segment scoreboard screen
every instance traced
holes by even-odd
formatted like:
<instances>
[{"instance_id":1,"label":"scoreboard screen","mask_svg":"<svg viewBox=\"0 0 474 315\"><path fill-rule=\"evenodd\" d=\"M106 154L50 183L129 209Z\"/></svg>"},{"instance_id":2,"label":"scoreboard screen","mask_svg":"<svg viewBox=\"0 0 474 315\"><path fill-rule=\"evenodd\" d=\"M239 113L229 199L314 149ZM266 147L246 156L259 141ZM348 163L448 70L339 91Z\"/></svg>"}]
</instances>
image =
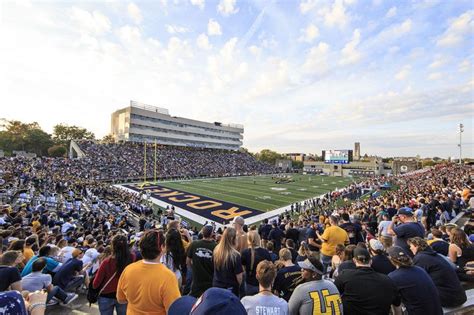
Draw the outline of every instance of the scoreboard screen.
<instances>
[{"instance_id":1,"label":"scoreboard screen","mask_svg":"<svg viewBox=\"0 0 474 315\"><path fill-rule=\"evenodd\" d=\"M322 153L323 160L327 163L332 164L347 164L353 160L353 151L351 150L324 150Z\"/></svg>"}]
</instances>

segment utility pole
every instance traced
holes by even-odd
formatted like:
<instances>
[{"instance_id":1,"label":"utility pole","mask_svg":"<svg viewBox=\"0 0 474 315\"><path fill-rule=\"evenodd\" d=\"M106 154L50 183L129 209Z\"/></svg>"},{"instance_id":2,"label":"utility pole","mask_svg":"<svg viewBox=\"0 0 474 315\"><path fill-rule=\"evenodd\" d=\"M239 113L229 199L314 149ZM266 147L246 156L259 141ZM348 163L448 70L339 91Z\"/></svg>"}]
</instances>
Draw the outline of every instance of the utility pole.
<instances>
[{"instance_id":1,"label":"utility pole","mask_svg":"<svg viewBox=\"0 0 474 315\"><path fill-rule=\"evenodd\" d=\"M459 157L459 163L461 166L462 162L462 134L464 131L464 126L461 122L459 125Z\"/></svg>"}]
</instances>

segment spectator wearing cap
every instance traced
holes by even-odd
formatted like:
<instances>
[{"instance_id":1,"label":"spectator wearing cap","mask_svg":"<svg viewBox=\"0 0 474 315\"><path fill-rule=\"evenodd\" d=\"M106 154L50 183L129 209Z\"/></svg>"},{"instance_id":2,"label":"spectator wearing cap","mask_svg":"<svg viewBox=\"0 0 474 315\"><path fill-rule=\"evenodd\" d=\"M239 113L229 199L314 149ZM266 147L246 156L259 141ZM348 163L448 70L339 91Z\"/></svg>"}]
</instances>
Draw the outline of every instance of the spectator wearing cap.
<instances>
[{"instance_id":1,"label":"spectator wearing cap","mask_svg":"<svg viewBox=\"0 0 474 315\"><path fill-rule=\"evenodd\" d=\"M407 239L414 237L419 237L424 238L425 230L422 224L414 220L412 208L404 207L398 210L397 215L392 218L392 222L388 227L388 232L395 236L396 236L395 245L401 248L405 251L408 256L413 257L413 254L410 249L407 243Z\"/></svg>"},{"instance_id":2,"label":"spectator wearing cap","mask_svg":"<svg viewBox=\"0 0 474 315\"><path fill-rule=\"evenodd\" d=\"M437 288L428 274L424 269L413 265L412 260L401 247L393 246L387 250L390 259L397 269L388 275L395 283L398 289L402 302L406 308L408 315L420 314L441 315L443 313Z\"/></svg>"},{"instance_id":3,"label":"spectator wearing cap","mask_svg":"<svg viewBox=\"0 0 474 315\"><path fill-rule=\"evenodd\" d=\"M343 310L342 301L337 287L330 281L321 279L324 274L324 272L322 263L316 258L311 257L302 262L298 262L298 265L303 269L302 276L305 283L298 285L291 296L289 303L290 314L295 315L300 315L324 313L329 314L342 314Z\"/></svg>"},{"instance_id":4,"label":"spectator wearing cap","mask_svg":"<svg viewBox=\"0 0 474 315\"><path fill-rule=\"evenodd\" d=\"M138 261L127 266L122 273L119 280L117 288L117 301L122 304L127 304L127 314L144 314L165 315L173 302L180 297L180 293L177 280L173 272L160 262L162 247L165 241L162 231L153 230L149 230L141 237L139 246L143 260Z\"/></svg>"},{"instance_id":5,"label":"spectator wearing cap","mask_svg":"<svg viewBox=\"0 0 474 315\"><path fill-rule=\"evenodd\" d=\"M354 256L353 260L357 269L343 271L335 280L335 284L339 291L342 297L344 314L378 314L382 315L389 314L392 305L400 307L400 299L397 288L392 280L386 275L376 272L371 266L371 257L368 251L363 248L359 247L354 250Z\"/></svg>"},{"instance_id":6,"label":"spectator wearing cap","mask_svg":"<svg viewBox=\"0 0 474 315\"><path fill-rule=\"evenodd\" d=\"M229 226L224 232L219 243L215 248L213 254L214 267L213 282L214 287L222 288L231 290L239 298L239 288L242 283L243 277L243 271L240 253L236 250L237 242L236 230Z\"/></svg>"},{"instance_id":7,"label":"spectator wearing cap","mask_svg":"<svg viewBox=\"0 0 474 315\"><path fill-rule=\"evenodd\" d=\"M191 296L184 296L176 300L169 309L167 315L232 315L248 315L244 307L240 301L233 293L228 290L220 288L208 288L199 299L197 299Z\"/></svg>"},{"instance_id":8,"label":"spectator wearing cap","mask_svg":"<svg viewBox=\"0 0 474 315\"><path fill-rule=\"evenodd\" d=\"M248 239L247 233L243 230L245 223L245 221L243 217L238 216L234 218L233 223L233 228L234 226L236 233L237 243L236 250L241 254L247 247L248 249Z\"/></svg>"},{"instance_id":9,"label":"spectator wearing cap","mask_svg":"<svg viewBox=\"0 0 474 315\"><path fill-rule=\"evenodd\" d=\"M118 303L116 298L117 292L118 281L122 273L126 266L135 261L135 255L130 252L127 242L127 238L123 235L116 235L112 240L111 248L112 252L112 255L103 260L95 276L92 284L95 289L101 289L98 300L98 304L101 315L113 315L114 309L118 315L126 315L127 305Z\"/></svg>"},{"instance_id":10,"label":"spectator wearing cap","mask_svg":"<svg viewBox=\"0 0 474 315\"><path fill-rule=\"evenodd\" d=\"M446 307L455 307L463 304L467 300L465 291L462 287L455 270L446 258L444 258L433 250L424 239L417 237L407 240L414 255L413 262L414 265L422 268L429 274L437 288L441 302L441 306Z\"/></svg>"},{"instance_id":11,"label":"spectator wearing cap","mask_svg":"<svg viewBox=\"0 0 474 315\"><path fill-rule=\"evenodd\" d=\"M371 267L377 272L387 275L396 269L394 265L390 261L386 254L384 247L380 241L375 239L369 241L368 249L371 256Z\"/></svg>"},{"instance_id":12,"label":"spectator wearing cap","mask_svg":"<svg viewBox=\"0 0 474 315\"><path fill-rule=\"evenodd\" d=\"M318 238L322 241L321 254L321 260L324 267L324 271L326 271L327 267L331 265L332 256L336 254L336 246L339 244L349 245L349 238L347 233L345 230L338 226L338 218L335 216L330 216L329 220L330 226L326 228L321 236L317 230L317 234Z\"/></svg>"},{"instance_id":13,"label":"spectator wearing cap","mask_svg":"<svg viewBox=\"0 0 474 315\"><path fill-rule=\"evenodd\" d=\"M258 293L259 288L259 284L256 276L257 266L260 262L265 260L272 261L269 252L265 249L260 247L261 240L259 235L257 231L249 231L248 236L248 243L249 248L245 249L242 253L241 257L245 272L245 295L253 295Z\"/></svg>"},{"instance_id":14,"label":"spectator wearing cap","mask_svg":"<svg viewBox=\"0 0 474 315\"><path fill-rule=\"evenodd\" d=\"M271 262L267 260L264 260L259 262L257 266L256 276L259 286L258 294L244 297L241 301L245 308L248 315L272 314L287 315L288 313L288 303L283 299L272 294L272 286L275 280L277 272L275 265Z\"/></svg>"},{"instance_id":15,"label":"spectator wearing cap","mask_svg":"<svg viewBox=\"0 0 474 315\"><path fill-rule=\"evenodd\" d=\"M301 269L299 265L295 265L292 261L292 256L290 250L286 248L282 248L279 253L279 262L284 266L278 270L274 284L274 289L277 294L285 300L288 301L297 285L301 283Z\"/></svg>"},{"instance_id":16,"label":"spectator wearing cap","mask_svg":"<svg viewBox=\"0 0 474 315\"><path fill-rule=\"evenodd\" d=\"M66 291L74 291L78 289L81 285L88 281L87 275L84 269L88 267L88 265L84 266L82 260L84 254L81 249L76 248L72 253L72 258L63 264L55 274L53 278L53 284L58 286L62 289Z\"/></svg>"},{"instance_id":17,"label":"spectator wearing cap","mask_svg":"<svg viewBox=\"0 0 474 315\"><path fill-rule=\"evenodd\" d=\"M216 242L213 238L214 233L212 225L205 225L201 231L203 239L192 242L189 247L187 253L187 262L188 268L191 268L192 272L192 279L190 295L197 298L201 296L208 288L212 287L214 269L213 260L213 252L216 246Z\"/></svg>"}]
</instances>

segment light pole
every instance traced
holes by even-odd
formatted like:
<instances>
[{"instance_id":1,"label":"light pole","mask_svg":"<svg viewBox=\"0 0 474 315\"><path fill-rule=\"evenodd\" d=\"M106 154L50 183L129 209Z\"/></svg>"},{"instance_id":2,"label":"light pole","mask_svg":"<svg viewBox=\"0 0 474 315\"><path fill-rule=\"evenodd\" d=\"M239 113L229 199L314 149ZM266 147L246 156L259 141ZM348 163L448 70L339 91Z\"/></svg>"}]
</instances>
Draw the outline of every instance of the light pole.
<instances>
[{"instance_id":1,"label":"light pole","mask_svg":"<svg viewBox=\"0 0 474 315\"><path fill-rule=\"evenodd\" d=\"M462 164L462 134L464 131L464 126L461 122L459 125L459 145L458 143L459 149L459 164Z\"/></svg>"}]
</instances>

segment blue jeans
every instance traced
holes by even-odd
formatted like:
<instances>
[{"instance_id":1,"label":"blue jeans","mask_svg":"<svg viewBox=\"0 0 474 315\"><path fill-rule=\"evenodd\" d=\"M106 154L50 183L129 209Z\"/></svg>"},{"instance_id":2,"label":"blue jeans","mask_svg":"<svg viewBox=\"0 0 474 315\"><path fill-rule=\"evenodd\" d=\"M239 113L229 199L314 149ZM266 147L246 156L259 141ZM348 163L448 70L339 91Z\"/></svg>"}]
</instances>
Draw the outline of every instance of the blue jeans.
<instances>
[{"instance_id":1,"label":"blue jeans","mask_svg":"<svg viewBox=\"0 0 474 315\"><path fill-rule=\"evenodd\" d=\"M49 293L48 291L47 298L46 303L47 303L54 297L55 297L61 301L63 302L65 301L67 297L67 293L63 291L60 287L56 286L55 285Z\"/></svg>"},{"instance_id":2,"label":"blue jeans","mask_svg":"<svg viewBox=\"0 0 474 315\"><path fill-rule=\"evenodd\" d=\"M114 311L114 307L115 308L117 315L126 315L127 305L128 304L120 304L116 299L103 297L99 296L98 302L99 310L101 315L113 315Z\"/></svg>"}]
</instances>

